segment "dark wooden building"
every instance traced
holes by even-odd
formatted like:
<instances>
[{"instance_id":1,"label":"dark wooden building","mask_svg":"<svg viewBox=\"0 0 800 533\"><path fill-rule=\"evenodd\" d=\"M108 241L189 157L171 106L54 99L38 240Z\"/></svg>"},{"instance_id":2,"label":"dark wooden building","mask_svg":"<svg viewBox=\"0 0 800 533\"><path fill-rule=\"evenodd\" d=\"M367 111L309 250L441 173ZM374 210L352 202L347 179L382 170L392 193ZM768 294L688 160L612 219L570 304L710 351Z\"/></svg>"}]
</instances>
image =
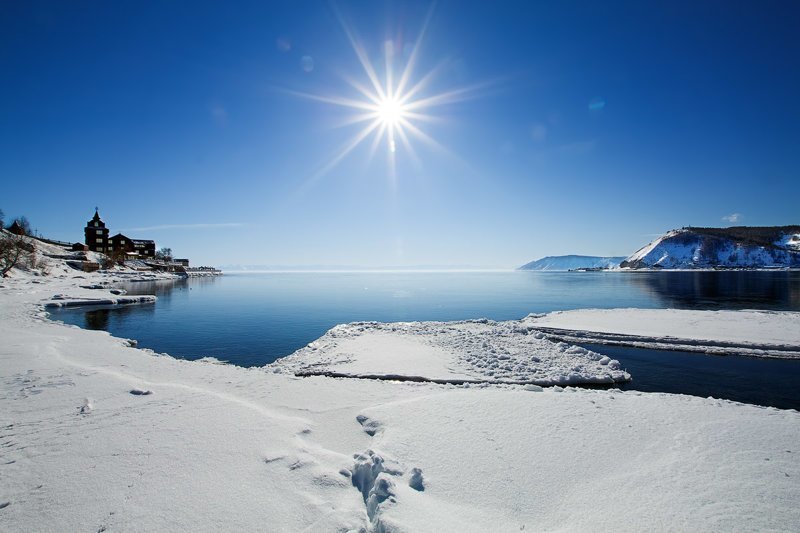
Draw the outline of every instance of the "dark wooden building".
<instances>
[{"instance_id":1,"label":"dark wooden building","mask_svg":"<svg viewBox=\"0 0 800 533\"><path fill-rule=\"evenodd\" d=\"M16 235L20 236L24 236L27 234L26 233L23 227L15 220L12 224L8 229L8 231Z\"/></svg>"},{"instance_id":2,"label":"dark wooden building","mask_svg":"<svg viewBox=\"0 0 800 533\"><path fill-rule=\"evenodd\" d=\"M85 228L85 243L91 251L103 253L110 253L109 240L109 229L106 228L105 224L101 219L96 208L94 216L87 224Z\"/></svg>"},{"instance_id":3,"label":"dark wooden building","mask_svg":"<svg viewBox=\"0 0 800 533\"><path fill-rule=\"evenodd\" d=\"M156 241L150 240L132 239L120 233L119 233L109 239L111 251L116 252L121 251L125 253L127 258L134 259L155 259Z\"/></svg>"}]
</instances>

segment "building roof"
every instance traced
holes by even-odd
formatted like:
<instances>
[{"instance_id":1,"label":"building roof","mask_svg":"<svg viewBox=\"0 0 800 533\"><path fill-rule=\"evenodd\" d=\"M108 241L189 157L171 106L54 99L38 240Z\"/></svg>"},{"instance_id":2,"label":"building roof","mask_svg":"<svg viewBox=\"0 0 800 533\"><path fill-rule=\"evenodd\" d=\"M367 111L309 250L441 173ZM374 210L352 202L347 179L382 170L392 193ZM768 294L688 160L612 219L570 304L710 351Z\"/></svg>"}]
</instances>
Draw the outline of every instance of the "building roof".
<instances>
[{"instance_id":1,"label":"building roof","mask_svg":"<svg viewBox=\"0 0 800 533\"><path fill-rule=\"evenodd\" d=\"M24 235L25 233L24 229L20 226L18 222L15 220L9 228L8 231L15 234L20 235Z\"/></svg>"},{"instance_id":2,"label":"building roof","mask_svg":"<svg viewBox=\"0 0 800 533\"><path fill-rule=\"evenodd\" d=\"M137 247L146 247L151 245L155 247L155 240L132 239L121 233L118 233L109 239L113 241L120 240L127 240L132 244Z\"/></svg>"}]
</instances>

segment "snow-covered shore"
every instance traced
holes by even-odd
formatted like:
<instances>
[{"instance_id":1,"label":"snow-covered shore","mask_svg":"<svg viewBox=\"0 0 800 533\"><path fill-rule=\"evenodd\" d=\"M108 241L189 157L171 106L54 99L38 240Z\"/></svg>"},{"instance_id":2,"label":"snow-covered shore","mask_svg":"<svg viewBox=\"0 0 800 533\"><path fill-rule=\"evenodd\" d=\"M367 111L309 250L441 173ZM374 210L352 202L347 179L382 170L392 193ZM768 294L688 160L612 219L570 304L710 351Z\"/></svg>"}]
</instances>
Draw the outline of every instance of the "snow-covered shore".
<instances>
[{"instance_id":1,"label":"snow-covered shore","mask_svg":"<svg viewBox=\"0 0 800 533\"><path fill-rule=\"evenodd\" d=\"M739 311L702 311L667 309L582 309L527 316L521 323L545 334L549 338L576 343L593 343L700 352L721 355L735 354L759 357L790 358L800 358L800 312L743 310Z\"/></svg>"},{"instance_id":2,"label":"snow-covered shore","mask_svg":"<svg viewBox=\"0 0 800 533\"><path fill-rule=\"evenodd\" d=\"M205 361L188 362L131 347L125 340L48 321L42 305L58 293L73 298L117 297L106 290L79 287L103 279L99 274L74 274L64 271L47 278L29 276L0 282L0 529L11 531L311 530L442 531L595 530L792 530L800 521L800 460L800 416L798 412L681 395L494 384L465 387L438 384L295 376L272 367L247 369ZM418 337L411 330L395 338L414 339L416 351L435 346L438 329ZM370 364L367 351L352 350L354 366ZM491 333L478 322L473 337L461 338L465 345ZM317 344L315 357L327 358L325 337ZM489 343L495 350L510 347L497 339ZM343 339L355 343L370 336L358 335ZM477 364L456 369L476 373ZM439 358L440 371L454 372ZM425 361L425 352L417 352L415 361Z\"/></svg>"}]
</instances>

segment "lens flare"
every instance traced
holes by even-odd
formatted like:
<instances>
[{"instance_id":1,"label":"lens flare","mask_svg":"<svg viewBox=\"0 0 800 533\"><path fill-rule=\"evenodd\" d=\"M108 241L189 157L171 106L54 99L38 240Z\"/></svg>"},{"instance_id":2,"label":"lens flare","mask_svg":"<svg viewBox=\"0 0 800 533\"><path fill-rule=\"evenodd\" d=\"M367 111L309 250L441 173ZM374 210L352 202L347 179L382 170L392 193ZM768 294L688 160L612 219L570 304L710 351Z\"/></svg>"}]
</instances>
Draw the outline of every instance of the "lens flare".
<instances>
[{"instance_id":1,"label":"lens flare","mask_svg":"<svg viewBox=\"0 0 800 533\"><path fill-rule=\"evenodd\" d=\"M416 43L395 46L394 41L388 40L383 43L384 77L379 76L363 45L338 11L336 15L363 70L360 79L345 75L344 80L355 90L355 96L348 97L291 92L295 95L321 102L351 109L355 112L346 120L344 125L363 124L362 128L345 143L329 162L312 177L312 181L327 173L363 142L372 137L370 159L381 144L385 145L388 158L390 178L394 181L396 158L407 155L416 162L421 163L414 148L414 143L419 142L436 151L447 152L445 148L430 135L422 130L421 124L438 120L429 111L435 107L451 104L474 97L476 92L488 84L484 83L433 94L425 94L431 82L444 68L445 62L412 81L424 38L432 15L432 9L426 16ZM400 55L406 59L399 69L395 70L395 49L406 52Z\"/></svg>"}]
</instances>

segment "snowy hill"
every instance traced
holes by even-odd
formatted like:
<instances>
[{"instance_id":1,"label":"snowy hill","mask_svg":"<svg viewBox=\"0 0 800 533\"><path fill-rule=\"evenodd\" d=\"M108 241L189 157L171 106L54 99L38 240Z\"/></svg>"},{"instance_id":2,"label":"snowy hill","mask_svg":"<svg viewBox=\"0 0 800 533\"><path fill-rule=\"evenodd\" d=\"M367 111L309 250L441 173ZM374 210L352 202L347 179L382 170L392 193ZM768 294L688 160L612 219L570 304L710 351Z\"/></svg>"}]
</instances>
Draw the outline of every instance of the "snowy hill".
<instances>
[{"instance_id":1,"label":"snowy hill","mask_svg":"<svg viewBox=\"0 0 800 533\"><path fill-rule=\"evenodd\" d=\"M784 226L778 227L684 228L671 231L636 252L621 263L622 268L666 268L670 269L723 267L728 268L800 267L800 226Z\"/></svg>"},{"instance_id":2,"label":"snowy hill","mask_svg":"<svg viewBox=\"0 0 800 533\"><path fill-rule=\"evenodd\" d=\"M573 255L567 255L563 256L548 256L526 264L518 268L518 270L553 271L562 271L587 268L607 268L616 267L626 258L622 257L606 257Z\"/></svg>"}]
</instances>

